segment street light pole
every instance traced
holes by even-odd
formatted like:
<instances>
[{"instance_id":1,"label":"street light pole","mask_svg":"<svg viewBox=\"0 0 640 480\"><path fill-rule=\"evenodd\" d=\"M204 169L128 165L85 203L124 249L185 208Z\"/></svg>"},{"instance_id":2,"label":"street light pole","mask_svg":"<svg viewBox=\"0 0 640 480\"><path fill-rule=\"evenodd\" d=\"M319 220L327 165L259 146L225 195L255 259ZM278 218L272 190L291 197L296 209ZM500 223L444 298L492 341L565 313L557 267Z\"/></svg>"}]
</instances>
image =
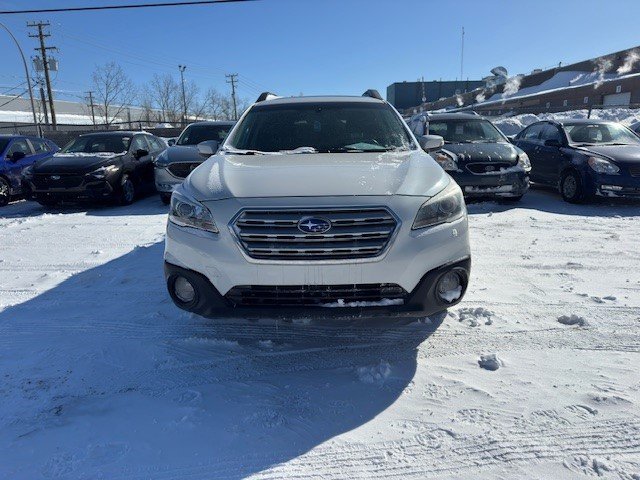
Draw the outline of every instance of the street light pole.
<instances>
[{"instance_id":1,"label":"street light pole","mask_svg":"<svg viewBox=\"0 0 640 480\"><path fill-rule=\"evenodd\" d=\"M39 123L38 123L35 105L30 77L28 67L23 51L20 46L17 40L10 30L4 24L0 22L0 26L9 34L18 49L21 56L25 72L26 79L27 83L33 117L34 125L36 127L37 135L42 137L42 132Z\"/></svg>"},{"instance_id":2,"label":"street light pole","mask_svg":"<svg viewBox=\"0 0 640 480\"><path fill-rule=\"evenodd\" d=\"M182 95L183 103L183 126L186 126L187 118L187 111L186 98L185 89L184 76L184 72L186 68L186 65L180 65L178 66L181 76Z\"/></svg>"}]
</instances>

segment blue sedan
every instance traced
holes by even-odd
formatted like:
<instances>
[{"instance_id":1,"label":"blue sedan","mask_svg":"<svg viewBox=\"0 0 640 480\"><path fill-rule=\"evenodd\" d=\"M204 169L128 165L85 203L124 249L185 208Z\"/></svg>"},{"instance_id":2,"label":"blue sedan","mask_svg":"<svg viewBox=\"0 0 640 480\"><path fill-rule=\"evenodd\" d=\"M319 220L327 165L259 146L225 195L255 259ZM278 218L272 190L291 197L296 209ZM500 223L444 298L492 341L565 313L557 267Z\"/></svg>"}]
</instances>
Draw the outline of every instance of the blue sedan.
<instances>
[{"instance_id":1,"label":"blue sedan","mask_svg":"<svg viewBox=\"0 0 640 480\"><path fill-rule=\"evenodd\" d=\"M640 138L627 128L616 122L590 119L535 122L527 127L514 138L513 143L527 153L532 167L530 175L531 181L557 188L565 201L573 203L585 202L597 196L606 197L620 197L640 199Z\"/></svg>"},{"instance_id":2,"label":"blue sedan","mask_svg":"<svg viewBox=\"0 0 640 480\"><path fill-rule=\"evenodd\" d=\"M45 159L50 157L60 149L55 143L49 140L35 137L14 135L2 135L0 138L0 206L5 206L12 198L22 194L22 179L21 174L24 169L40 159Z\"/></svg>"}]
</instances>

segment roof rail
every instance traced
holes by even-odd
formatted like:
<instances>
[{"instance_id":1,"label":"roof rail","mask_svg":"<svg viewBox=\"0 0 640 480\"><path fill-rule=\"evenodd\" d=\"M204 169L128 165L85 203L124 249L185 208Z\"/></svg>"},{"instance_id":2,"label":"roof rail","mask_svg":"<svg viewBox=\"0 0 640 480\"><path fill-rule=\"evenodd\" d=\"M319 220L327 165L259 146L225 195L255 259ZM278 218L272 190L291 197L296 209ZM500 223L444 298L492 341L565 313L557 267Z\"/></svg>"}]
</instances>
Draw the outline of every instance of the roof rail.
<instances>
[{"instance_id":1,"label":"roof rail","mask_svg":"<svg viewBox=\"0 0 640 480\"><path fill-rule=\"evenodd\" d=\"M368 89L368 90L364 92L362 96L364 97L368 97L373 98L380 100L383 100L382 96L380 94L377 90L373 89Z\"/></svg>"},{"instance_id":2,"label":"roof rail","mask_svg":"<svg viewBox=\"0 0 640 480\"><path fill-rule=\"evenodd\" d=\"M256 103L275 98L278 98L278 96L270 92L264 92L260 94L256 101Z\"/></svg>"}]
</instances>

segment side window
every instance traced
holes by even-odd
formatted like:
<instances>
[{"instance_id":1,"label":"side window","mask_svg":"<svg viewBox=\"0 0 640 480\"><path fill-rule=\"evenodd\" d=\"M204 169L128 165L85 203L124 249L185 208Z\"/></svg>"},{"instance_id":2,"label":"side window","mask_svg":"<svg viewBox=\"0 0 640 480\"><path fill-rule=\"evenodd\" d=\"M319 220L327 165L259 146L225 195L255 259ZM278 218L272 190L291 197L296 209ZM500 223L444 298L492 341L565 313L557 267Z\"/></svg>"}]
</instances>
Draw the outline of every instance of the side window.
<instances>
[{"instance_id":1,"label":"side window","mask_svg":"<svg viewBox=\"0 0 640 480\"><path fill-rule=\"evenodd\" d=\"M32 153L31 149L29 145L25 139L15 139L7 151L7 156L11 156L16 152L23 152L25 156L31 155Z\"/></svg>"},{"instance_id":2,"label":"side window","mask_svg":"<svg viewBox=\"0 0 640 480\"><path fill-rule=\"evenodd\" d=\"M524 131L520 139L528 141L537 142L543 129L545 125L543 124L537 124L529 127Z\"/></svg>"},{"instance_id":3,"label":"side window","mask_svg":"<svg viewBox=\"0 0 640 480\"><path fill-rule=\"evenodd\" d=\"M549 124L547 124L544 128L541 135L541 140L543 141L550 140L554 140L558 142L558 143L562 143L562 136L560 132L556 126Z\"/></svg>"},{"instance_id":4,"label":"side window","mask_svg":"<svg viewBox=\"0 0 640 480\"><path fill-rule=\"evenodd\" d=\"M418 118L414 118L411 122L410 129L418 138L426 133L426 125L424 119L424 117L416 117Z\"/></svg>"},{"instance_id":5,"label":"side window","mask_svg":"<svg viewBox=\"0 0 640 480\"><path fill-rule=\"evenodd\" d=\"M164 150L166 147L162 141L156 137L148 137L149 142L152 146L152 150L157 151Z\"/></svg>"},{"instance_id":6,"label":"side window","mask_svg":"<svg viewBox=\"0 0 640 480\"><path fill-rule=\"evenodd\" d=\"M149 151L150 149L149 145L145 139L145 135L136 135L132 140L130 151L135 153L138 150L145 150Z\"/></svg>"},{"instance_id":7,"label":"side window","mask_svg":"<svg viewBox=\"0 0 640 480\"><path fill-rule=\"evenodd\" d=\"M43 153L50 151L49 145L43 140L41 139L30 139L30 141L33 147L36 154Z\"/></svg>"}]
</instances>

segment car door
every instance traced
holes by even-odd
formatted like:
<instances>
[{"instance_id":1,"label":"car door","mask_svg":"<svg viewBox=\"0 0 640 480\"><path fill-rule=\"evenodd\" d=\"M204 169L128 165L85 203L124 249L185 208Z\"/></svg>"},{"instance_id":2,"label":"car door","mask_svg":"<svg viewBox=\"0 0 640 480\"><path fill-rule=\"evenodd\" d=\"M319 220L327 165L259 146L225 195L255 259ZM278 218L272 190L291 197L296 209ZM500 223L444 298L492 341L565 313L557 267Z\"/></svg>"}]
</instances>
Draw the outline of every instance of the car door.
<instances>
[{"instance_id":1,"label":"car door","mask_svg":"<svg viewBox=\"0 0 640 480\"><path fill-rule=\"evenodd\" d=\"M13 192L19 192L21 188L21 173L26 167L32 164L34 153L30 144L26 138L14 138L11 142L6 151L5 157L6 173L10 183Z\"/></svg>"},{"instance_id":2,"label":"car door","mask_svg":"<svg viewBox=\"0 0 640 480\"><path fill-rule=\"evenodd\" d=\"M557 185L559 179L560 167L564 159L561 149L565 143L564 136L560 129L554 124L549 123L544 126L540 136L540 143L537 148L538 168L538 174L542 182L549 185Z\"/></svg>"},{"instance_id":3,"label":"car door","mask_svg":"<svg viewBox=\"0 0 640 480\"><path fill-rule=\"evenodd\" d=\"M545 125L544 123L537 123L532 125L531 125L521 132L515 139L515 145L523 150L529 157L532 168L530 175L531 180L535 182L542 182L543 180L541 166L541 160L539 155L540 137Z\"/></svg>"},{"instance_id":4,"label":"car door","mask_svg":"<svg viewBox=\"0 0 640 480\"><path fill-rule=\"evenodd\" d=\"M154 180L154 169L152 148L146 138L148 136L144 134L140 134L134 136L131 142L130 153L135 164L135 168L136 177L140 180L142 188L150 188L151 185L155 185Z\"/></svg>"}]
</instances>

